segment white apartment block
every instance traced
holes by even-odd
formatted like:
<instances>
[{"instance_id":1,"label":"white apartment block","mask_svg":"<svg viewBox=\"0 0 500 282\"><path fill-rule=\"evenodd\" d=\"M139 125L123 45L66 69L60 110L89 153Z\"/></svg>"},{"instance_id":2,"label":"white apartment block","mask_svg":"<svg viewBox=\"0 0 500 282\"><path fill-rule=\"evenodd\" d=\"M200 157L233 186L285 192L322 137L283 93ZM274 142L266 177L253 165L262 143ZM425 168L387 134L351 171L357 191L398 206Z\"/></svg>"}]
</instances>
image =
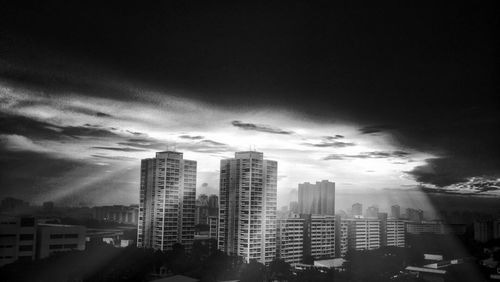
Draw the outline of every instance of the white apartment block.
<instances>
[{"instance_id":1,"label":"white apartment block","mask_svg":"<svg viewBox=\"0 0 500 282\"><path fill-rule=\"evenodd\" d=\"M262 152L248 151L234 153L236 158L221 160L220 179L219 237L218 242L219 249L228 254L242 256L245 261L255 260L268 265L276 256L276 223L277 161L264 160Z\"/></svg>"},{"instance_id":2,"label":"white apartment block","mask_svg":"<svg viewBox=\"0 0 500 282\"><path fill-rule=\"evenodd\" d=\"M360 218L358 219L344 219L347 223L348 229L348 248L354 250L370 250L378 248L381 246L380 229L380 220L376 219L364 219Z\"/></svg>"},{"instance_id":3,"label":"white apartment block","mask_svg":"<svg viewBox=\"0 0 500 282\"><path fill-rule=\"evenodd\" d=\"M179 243L183 245L188 253L191 249L194 240L195 212L196 177L197 165L196 161L184 160L181 152L166 151L157 153L155 158L141 160L141 174L140 197L137 246L159 250L171 250L174 244Z\"/></svg>"},{"instance_id":4,"label":"white apartment block","mask_svg":"<svg viewBox=\"0 0 500 282\"><path fill-rule=\"evenodd\" d=\"M387 246L405 247L405 222L401 220L389 219L386 221L385 228L385 237L386 235L385 241Z\"/></svg>"},{"instance_id":5,"label":"white apartment block","mask_svg":"<svg viewBox=\"0 0 500 282\"><path fill-rule=\"evenodd\" d=\"M296 215L292 215L291 217L277 220L277 257L291 264L294 263L302 263L303 257L303 248L304 224L304 220Z\"/></svg>"}]
</instances>

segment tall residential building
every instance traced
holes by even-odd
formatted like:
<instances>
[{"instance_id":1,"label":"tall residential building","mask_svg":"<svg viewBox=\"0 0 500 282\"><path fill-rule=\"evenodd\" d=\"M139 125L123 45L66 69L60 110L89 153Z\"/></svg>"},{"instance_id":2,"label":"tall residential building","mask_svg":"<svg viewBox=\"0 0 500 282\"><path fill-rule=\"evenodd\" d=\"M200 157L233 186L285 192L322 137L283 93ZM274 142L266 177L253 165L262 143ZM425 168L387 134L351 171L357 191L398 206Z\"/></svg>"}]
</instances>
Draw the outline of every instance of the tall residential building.
<instances>
[{"instance_id":1,"label":"tall residential building","mask_svg":"<svg viewBox=\"0 0 500 282\"><path fill-rule=\"evenodd\" d=\"M309 255L316 259L329 258L335 257L335 215L328 215L302 214L301 217L305 219L304 226L304 255Z\"/></svg>"},{"instance_id":2,"label":"tall residential building","mask_svg":"<svg viewBox=\"0 0 500 282\"><path fill-rule=\"evenodd\" d=\"M272 261L276 255L276 237L277 173L277 161L264 160L262 152L247 151L234 153L236 158L221 160L220 178L219 217L219 236L218 241L219 249L228 254L238 255L243 257L245 261L255 260L266 264Z\"/></svg>"},{"instance_id":3,"label":"tall residential building","mask_svg":"<svg viewBox=\"0 0 500 282\"><path fill-rule=\"evenodd\" d=\"M335 183L327 180L323 180L323 181L312 184L308 182L303 183L298 185L299 212L302 214L311 214L334 215L335 211Z\"/></svg>"},{"instance_id":4,"label":"tall residential building","mask_svg":"<svg viewBox=\"0 0 500 282\"><path fill-rule=\"evenodd\" d=\"M362 204L360 203L356 203L352 205L352 216L354 217L358 217L362 216Z\"/></svg>"},{"instance_id":5,"label":"tall residential building","mask_svg":"<svg viewBox=\"0 0 500 282\"><path fill-rule=\"evenodd\" d=\"M398 205L394 205L392 206L391 207L391 218L396 219L400 219L400 206Z\"/></svg>"},{"instance_id":6,"label":"tall residential building","mask_svg":"<svg viewBox=\"0 0 500 282\"><path fill-rule=\"evenodd\" d=\"M179 243L183 245L187 251L191 250L194 238L195 214L196 174L197 162L183 159L183 154L179 152L166 151L156 153L156 158L142 159L141 166L140 200L137 247L151 248L159 250L170 250L174 244Z\"/></svg>"},{"instance_id":7,"label":"tall residential building","mask_svg":"<svg viewBox=\"0 0 500 282\"><path fill-rule=\"evenodd\" d=\"M290 217L277 220L277 257L284 260L288 263L301 263L303 259L303 243L304 219L300 218L297 214L292 214Z\"/></svg>"},{"instance_id":8,"label":"tall residential building","mask_svg":"<svg viewBox=\"0 0 500 282\"><path fill-rule=\"evenodd\" d=\"M348 227L348 248L354 250L369 250L378 248L381 246L380 237L380 220L376 219L363 219L360 218L356 219L346 219Z\"/></svg>"},{"instance_id":9,"label":"tall residential building","mask_svg":"<svg viewBox=\"0 0 500 282\"><path fill-rule=\"evenodd\" d=\"M423 221L421 222L406 222L405 225L406 234L417 235L428 233L437 234L445 234L447 231L443 222L439 221Z\"/></svg>"}]
</instances>

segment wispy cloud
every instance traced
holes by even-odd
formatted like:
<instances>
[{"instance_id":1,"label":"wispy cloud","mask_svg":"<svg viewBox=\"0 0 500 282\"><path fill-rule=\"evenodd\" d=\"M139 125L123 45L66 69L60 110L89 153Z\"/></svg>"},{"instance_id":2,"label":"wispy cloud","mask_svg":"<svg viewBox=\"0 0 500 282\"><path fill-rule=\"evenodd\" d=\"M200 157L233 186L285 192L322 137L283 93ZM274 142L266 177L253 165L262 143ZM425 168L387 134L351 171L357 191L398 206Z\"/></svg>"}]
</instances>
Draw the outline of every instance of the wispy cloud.
<instances>
[{"instance_id":1,"label":"wispy cloud","mask_svg":"<svg viewBox=\"0 0 500 282\"><path fill-rule=\"evenodd\" d=\"M368 126L360 128L359 131L363 134L370 134L377 133L393 129L395 129L395 127L391 125L371 125L373 126Z\"/></svg>"},{"instance_id":2,"label":"wispy cloud","mask_svg":"<svg viewBox=\"0 0 500 282\"><path fill-rule=\"evenodd\" d=\"M275 134L279 134L290 135L295 133L292 131L285 130L278 128L272 127L268 125L249 123L247 123L236 120L235 120L230 123L234 126L245 130L249 130L262 132Z\"/></svg>"},{"instance_id":3,"label":"wispy cloud","mask_svg":"<svg viewBox=\"0 0 500 282\"><path fill-rule=\"evenodd\" d=\"M204 139L204 137L199 135L193 135L195 136L189 135L181 135L178 137L182 139L195 140L199 140Z\"/></svg>"},{"instance_id":4,"label":"wispy cloud","mask_svg":"<svg viewBox=\"0 0 500 282\"><path fill-rule=\"evenodd\" d=\"M356 144L352 142L344 142L337 141L333 142L329 142L313 143L303 143L301 144L315 147L329 147L340 148L352 146L355 146Z\"/></svg>"},{"instance_id":5,"label":"wispy cloud","mask_svg":"<svg viewBox=\"0 0 500 282\"><path fill-rule=\"evenodd\" d=\"M409 152L401 151L392 151L388 152L382 151L373 151L371 152L364 152L357 154L331 154L323 158L323 160L335 160L358 159L369 159L390 158L404 158L411 154Z\"/></svg>"}]
</instances>

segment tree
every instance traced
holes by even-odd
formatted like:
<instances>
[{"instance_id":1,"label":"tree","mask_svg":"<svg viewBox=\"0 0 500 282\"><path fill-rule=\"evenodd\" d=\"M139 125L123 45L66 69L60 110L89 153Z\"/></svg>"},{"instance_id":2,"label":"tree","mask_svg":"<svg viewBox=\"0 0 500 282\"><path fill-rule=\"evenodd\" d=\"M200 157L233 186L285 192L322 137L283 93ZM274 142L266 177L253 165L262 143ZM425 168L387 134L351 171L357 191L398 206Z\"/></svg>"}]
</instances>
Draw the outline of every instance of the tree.
<instances>
[{"instance_id":1,"label":"tree","mask_svg":"<svg viewBox=\"0 0 500 282\"><path fill-rule=\"evenodd\" d=\"M268 280L274 281L275 280L282 281L286 281L290 280L291 276L292 276L291 267L288 263L281 259L274 259L270 264L268 268Z\"/></svg>"},{"instance_id":2,"label":"tree","mask_svg":"<svg viewBox=\"0 0 500 282\"><path fill-rule=\"evenodd\" d=\"M243 282L260 282L264 281L266 269L264 265L254 260L251 260L250 263L244 266L240 276L240 281Z\"/></svg>"}]
</instances>

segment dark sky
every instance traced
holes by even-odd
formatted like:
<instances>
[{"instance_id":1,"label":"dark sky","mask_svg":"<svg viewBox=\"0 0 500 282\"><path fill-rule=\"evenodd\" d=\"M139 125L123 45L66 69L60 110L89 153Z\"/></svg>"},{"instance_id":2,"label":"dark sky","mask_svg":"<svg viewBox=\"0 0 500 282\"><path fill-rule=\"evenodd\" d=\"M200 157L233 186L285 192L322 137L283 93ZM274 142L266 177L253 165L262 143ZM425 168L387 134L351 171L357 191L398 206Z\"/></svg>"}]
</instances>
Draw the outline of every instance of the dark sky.
<instances>
[{"instance_id":1,"label":"dark sky","mask_svg":"<svg viewBox=\"0 0 500 282\"><path fill-rule=\"evenodd\" d=\"M325 1L290 1L263 3L192 4L183 1L128 5L121 2L107 3L80 1L41 1L36 4L11 2L0 4L0 79L12 84L53 93L77 91L88 95L134 101L142 97L112 87L106 82L125 80L137 86L180 93L184 96L226 108L268 107L288 110L318 122L344 121L367 125L360 133L390 132L402 146L439 155L409 172L419 182L443 186L463 181L472 176L498 177L500 173L500 106L498 101L499 85L499 9L489 2L446 5L401 6L397 5L352 6L332 5ZM3 117L3 131L11 130L12 117ZM22 128L28 127L22 121L17 123Z\"/></svg>"}]
</instances>

